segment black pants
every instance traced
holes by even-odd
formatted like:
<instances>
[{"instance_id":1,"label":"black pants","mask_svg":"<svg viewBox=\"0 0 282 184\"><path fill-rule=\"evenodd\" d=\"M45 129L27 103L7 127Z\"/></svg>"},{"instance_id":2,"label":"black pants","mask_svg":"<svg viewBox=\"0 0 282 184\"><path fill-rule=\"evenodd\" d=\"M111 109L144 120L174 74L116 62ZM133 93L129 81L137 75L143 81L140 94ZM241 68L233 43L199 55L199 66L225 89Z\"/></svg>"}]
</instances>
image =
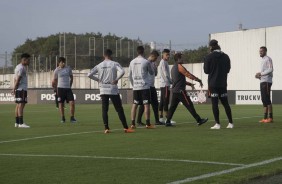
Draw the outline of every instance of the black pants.
<instances>
[{"instance_id":1,"label":"black pants","mask_svg":"<svg viewBox=\"0 0 282 184\"><path fill-rule=\"evenodd\" d=\"M186 91L181 91L178 93L172 93L172 95L171 104L169 109L167 118L167 122L170 122L177 107L179 103L180 102L184 103L183 104L191 114L196 120L198 122L199 122L201 118L200 117L196 112L196 111L192 102L190 98L186 93Z\"/></svg>"},{"instance_id":2,"label":"black pants","mask_svg":"<svg viewBox=\"0 0 282 184\"><path fill-rule=\"evenodd\" d=\"M157 92L155 87L150 87L151 104L154 114L156 124L158 121L159 123L159 118L158 105L159 105L158 101ZM140 105L139 108L137 120L137 123L141 123L141 121L144 111L144 105Z\"/></svg>"},{"instance_id":3,"label":"black pants","mask_svg":"<svg viewBox=\"0 0 282 184\"><path fill-rule=\"evenodd\" d=\"M159 107L159 111L168 111L168 107L170 98L170 91L169 86L165 86L167 87L162 87L160 88L161 92L161 95Z\"/></svg>"},{"instance_id":4,"label":"black pants","mask_svg":"<svg viewBox=\"0 0 282 184\"><path fill-rule=\"evenodd\" d=\"M267 106L272 104L271 99L271 89L272 83L264 82L263 82L261 83L260 84L261 97L263 104L263 106L266 107L267 107Z\"/></svg>"},{"instance_id":5,"label":"black pants","mask_svg":"<svg viewBox=\"0 0 282 184\"><path fill-rule=\"evenodd\" d=\"M112 102L116 111L118 114L119 118L122 123L123 127L126 129L128 129L128 125L127 124L125 115L120 96L118 95L101 95L102 101L102 115L105 128L105 129L109 129L108 118L109 103L109 99L111 99Z\"/></svg>"}]
</instances>

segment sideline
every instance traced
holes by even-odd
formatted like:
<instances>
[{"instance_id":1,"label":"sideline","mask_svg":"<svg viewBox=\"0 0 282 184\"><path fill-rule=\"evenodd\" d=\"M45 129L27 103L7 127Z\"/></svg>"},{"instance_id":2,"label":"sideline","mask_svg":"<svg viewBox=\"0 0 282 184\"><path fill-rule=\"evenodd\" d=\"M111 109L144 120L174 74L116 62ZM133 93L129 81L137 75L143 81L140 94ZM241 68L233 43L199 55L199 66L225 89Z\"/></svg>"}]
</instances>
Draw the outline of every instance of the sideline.
<instances>
[{"instance_id":1,"label":"sideline","mask_svg":"<svg viewBox=\"0 0 282 184\"><path fill-rule=\"evenodd\" d=\"M0 153L0 156L5 156L24 157L49 157L68 158L83 158L98 159L102 159L121 160L136 160L151 161L155 161L174 162L195 163L204 164L222 165L235 166L244 166L244 164L230 163L219 162L207 161L186 160L170 159L152 158L146 158L122 157L116 157L98 156L89 156L71 155L54 155L36 154L8 154Z\"/></svg>"}]
</instances>

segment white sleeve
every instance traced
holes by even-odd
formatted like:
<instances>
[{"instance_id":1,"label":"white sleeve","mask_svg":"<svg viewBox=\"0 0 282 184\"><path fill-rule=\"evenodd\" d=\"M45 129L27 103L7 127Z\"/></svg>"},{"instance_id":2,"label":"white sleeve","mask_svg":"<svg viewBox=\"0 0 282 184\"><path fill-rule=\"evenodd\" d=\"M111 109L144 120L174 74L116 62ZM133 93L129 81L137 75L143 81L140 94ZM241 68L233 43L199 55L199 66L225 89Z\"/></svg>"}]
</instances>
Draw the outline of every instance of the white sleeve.
<instances>
[{"instance_id":1,"label":"white sleeve","mask_svg":"<svg viewBox=\"0 0 282 184\"><path fill-rule=\"evenodd\" d=\"M98 66L97 68L98 65L94 67L87 76L91 79L97 81L99 81L99 78L95 76L98 72Z\"/></svg>"},{"instance_id":2,"label":"white sleeve","mask_svg":"<svg viewBox=\"0 0 282 184\"><path fill-rule=\"evenodd\" d=\"M116 80L118 80L122 78L125 73L124 69L122 67L119 63L116 63L116 67L119 73L117 76Z\"/></svg>"}]
</instances>

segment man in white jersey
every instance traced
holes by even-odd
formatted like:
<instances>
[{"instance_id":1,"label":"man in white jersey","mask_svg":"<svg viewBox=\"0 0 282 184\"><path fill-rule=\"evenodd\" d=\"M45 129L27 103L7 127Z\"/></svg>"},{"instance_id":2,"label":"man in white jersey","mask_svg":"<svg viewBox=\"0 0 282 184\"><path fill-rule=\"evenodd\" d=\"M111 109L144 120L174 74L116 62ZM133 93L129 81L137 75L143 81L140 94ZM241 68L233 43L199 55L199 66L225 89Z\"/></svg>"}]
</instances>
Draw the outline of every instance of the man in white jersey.
<instances>
[{"instance_id":1,"label":"man in white jersey","mask_svg":"<svg viewBox=\"0 0 282 184\"><path fill-rule=\"evenodd\" d=\"M157 68L156 61L159 56L159 53L155 50L153 50L150 54L148 60L154 72L154 74L153 75L149 75L150 90L151 104L154 113L155 121L155 125L165 125L165 123L160 122L159 119L158 105L159 105L158 101L157 92L155 86L155 75L156 77L158 72ZM140 126L144 126L144 125L141 120L144 112L144 105L140 105L138 114L137 119L137 124Z\"/></svg>"},{"instance_id":2,"label":"man in white jersey","mask_svg":"<svg viewBox=\"0 0 282 184\"><path fill-rule=\"evenodd\" d=\"M73 82L73 78L72 69L68 66L65 65L66 61L67 60L63 57L59 57L58 62L59 62L59 66L55 69L54 73L54 77L52 82L52 86L53 88L57 88L57 93L59 105L59 107L61 114L61 123L65 123L66 119L65 118L64 105L63 105L65 101L68 101L70 105L70 114L71 112L70 122L75 123L77 122L74 116L75 110L74 96L72 91L71 88Z\"/></svg>"},{"instance_id":3,"label":"man in white jersey","mask_svg":"<svg viewBox=\"0 0 282 184\"><path fill-rule=\"evenodd\" d=\"M163 116L167 117L168 109L170 98L170 86L172 83L169 67L168 63L170 55L170 50L168 49L164 49L162 53L162 59L160 62L158 67L160 75L160 86L161 94L159 106L159 111L160 119L159 121L163 123L165 122L165 119L163 117ZM171 121L171 122L175 123L172 121Z\"/></svg>"},{"instance_id":4,"label":"man in white jersey","mask_svg":"<svg viewBox=\"0 0 282 184\"><path fill-rule=\"evenodd\" d=\"M26 125L23 120L23 112L25 105L27 102L27 90L28 84L27 71L26 67L29 65L30 55L26 53L25 53L21 55L21 63L17 65L15 69L14 80L14 87L11 93L15 95L15 101L17 105L16 104L15 112L15 116L16 120L15 127L22 128L30 128L30 126Z\"/></svg>"},{"instance_id":5,"label":"man in white jersey","mask_svg":"<svg viewBox=\"0 0 282 184\"><path fill-rule=\"evenodd\" d=\"M271 99L271 90L273 74L273 66L272 59L268 56L267 55L267 48L263 46L264 47L260 47L259 54L260 52L260 57L262 58L261 63L261 71L257 73L256 73L255 77L259 79L260 79L260 84L261 98L263 103L264 109L264 118L258 122L265 123L272 123L273 121L273 111Z\"/></svg>"},{"instance_id":6,"label":"man in white jersey","mask_svg":"<svg viewBox=\"0 0 282 184\"><path fill-rule=\"evenodd\" d=\"M110 98L118 114L119 118L123 125L125 134L126 133L130 133L134 132L134 130L128 129L128 127L121 100L119 93L117 84L119 79L123 76L125 72L124 70L119 63L116 62L111 60L112 52L109 48L104 53L104 61L94 67L88 75L89 78L98 82L99 82L100 95L102 99L102 115L105 128L105 133L110 133L108 118L109 100ZM94 76L98 73L98 77Z\"/></svg>"},{"instance_id":7,"label":"man in white jersey","mask_svg":"<svg viewBox=\"0 0 282 184\"><path fill-rule=\"evenodd\" d=\"M137 48L137 52L138 56L130 62L129 71L129 75L128 77L133 88L133 103L131 111L131 117L132 123L131 128L135 128L135 126L136 110L138 105L144 105L145 113L146 124L146 128L150 129L151 128L156 128L150 124L150 100L151 102L150 93L150 88L149 75L153 75L154 73L151 66L150 67L150 62L143 57L144 53L144 47L142 46L138 46Z\"/></svg>"}]
</instances>

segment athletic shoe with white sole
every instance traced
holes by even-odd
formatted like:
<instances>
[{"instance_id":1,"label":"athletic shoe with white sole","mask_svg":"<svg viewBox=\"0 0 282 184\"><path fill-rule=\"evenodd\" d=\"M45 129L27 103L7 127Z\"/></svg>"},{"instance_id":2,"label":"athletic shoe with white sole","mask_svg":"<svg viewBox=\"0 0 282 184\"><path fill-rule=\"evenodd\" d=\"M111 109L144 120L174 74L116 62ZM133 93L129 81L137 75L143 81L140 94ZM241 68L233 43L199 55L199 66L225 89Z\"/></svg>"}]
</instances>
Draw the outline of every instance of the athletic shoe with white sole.
<instances>
[{"instance_id":1,"label":"athletic shoe with white sole","mask_svg":"<svg viewBox=\"0 0 282 184\"><path fill-rule=\"evenodd\" d=\"M18 128L19 124L15 123L15 128Z\"/></svg>"},{"instance_id":2,"label":"athletic shoe with white sole","mask_svg":"<svg viewBox=\"0 0 282 184\"><path fill-rule=\"evenodd\" d=\"M220 124L216 123L213 127L209 128L212 129L220 129Z\"/></svg>"},{"instance_id":3,"label":"athletic shoe with white sole","mask_svg":"<svg viewBox=\"0 0 282 184\"><path fill-rule=\"evenodd\" d=\"M165 123L165 119L163 118L161 118L160 117L159 122L164 123Z\"/></svg>"},{"instance_id":4,"label":"athletic shoe with white sole","mask_svg":"<svg viewBox=\"0 0 282 184\"><path fill-rule=\"evenodd\" d=\"M18 127L19 128L29 128L31 127L25 124L24 122L23 124L19 124Z\"/></svg>"},{"instance_id":5,"label":"athletic shoe with white sole","mask_svg":"<svg viewBox=\"0 0 282 184\"><path fill-rule=\"evenodd\" d=\"M229 123L227 127L225 128L229 129L233 129L234 127L233 123Z\"/></svg>"}]
</instances>

